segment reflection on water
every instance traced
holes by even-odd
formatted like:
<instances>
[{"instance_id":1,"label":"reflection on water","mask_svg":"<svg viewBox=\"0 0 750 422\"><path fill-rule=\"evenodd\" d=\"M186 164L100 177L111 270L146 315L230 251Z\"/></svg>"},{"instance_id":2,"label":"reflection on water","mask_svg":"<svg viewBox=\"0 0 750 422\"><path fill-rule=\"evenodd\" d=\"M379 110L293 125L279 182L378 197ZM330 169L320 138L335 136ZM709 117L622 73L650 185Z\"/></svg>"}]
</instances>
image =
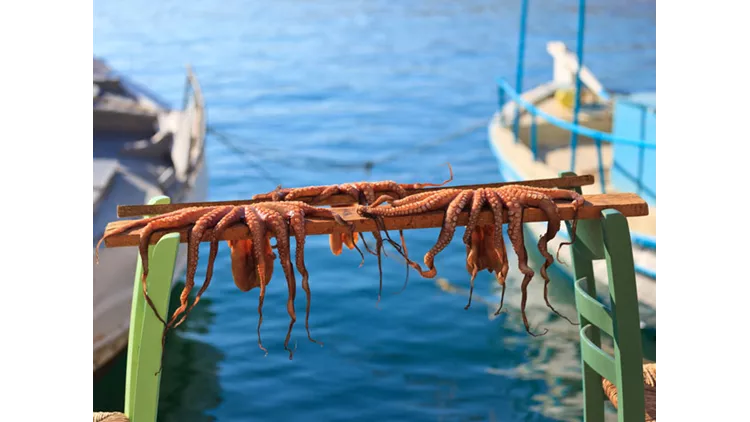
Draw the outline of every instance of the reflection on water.
<instances>
[{"instance_id":1,"label":"reflection on water","mask_svg":"<svg viewBox=\"0 0 750 422\"><path fill-rule=\"evenodd\" d=\"M533 403L529 409L556 420L565 421L579 421L583 402L581 387L580 356L577 327L550 312L543 300L543 280L536 276L528 286L528 299L526 311L534 333L549 329L548 334L531 340L522 336L496 336L497 348L523 353L525 359L520 361L504 359L484 369L487 374L527 382L536 381L545 383L544 391L533 394L530 398ZM471 306L485 306L489 320L497 320L504 329L516 331L520 334L525 334L520 312L521 291L519 287L521 278L512 271L509 276L501 315L495 316L500 300L500 287L495 288L494 293L485 297L475 291ZM549 270L553 280L549 286L551 303L559 312L576 322L576 312L573 302L574 298L569 287L555 281L561 277L558 270L554 267ZM437 279L436 284L442 290L468 298L468 289L444 279ZM533 262L532 267L537 268L539 264L538 256L530 253ZM492 282L495 278L485 272L481 276ZM527 347L530 340L534 347Z\"/></svg>"}]
</instances>

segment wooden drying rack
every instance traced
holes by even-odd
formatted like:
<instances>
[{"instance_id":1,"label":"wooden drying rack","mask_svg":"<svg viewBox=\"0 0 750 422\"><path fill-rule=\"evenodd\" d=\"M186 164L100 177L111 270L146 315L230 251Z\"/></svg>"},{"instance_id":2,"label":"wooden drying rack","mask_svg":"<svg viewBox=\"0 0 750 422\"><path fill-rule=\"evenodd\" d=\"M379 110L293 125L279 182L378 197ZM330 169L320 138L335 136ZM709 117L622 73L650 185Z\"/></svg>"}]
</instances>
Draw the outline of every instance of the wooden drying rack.
<instances>
[{"instance_id":1,"label":"wooden drying rack","mask_svg":"<svg viewBox=\"0 0 750 422\"><path fill-rule=\"evenodd\" d=\"M647 202L634 193L585 195L585 204L578 212L578 219L599 219L604 209L615 209L626 217L646 216L649 212ZM532 180L520 182L454 186L406 190L410 194L448 189L474 189L482 187L491 188L513 184L549 188L574 188L594 184L594 178L591 174L581 176L565 176L557 178ZM162 214L183 208L198 206L241 205L263 202L258 200L239 200L159 205L128 205L118 206L118 217L127 217ZM358 215L353 197L339 194L313 205L330 205L346 221L354 224L354 230L358 232L367 232L379 230L374 220ZM435 211L419 215L409 216L387 217L383 219L386 230L401 230L442 227L444 211ZM340 225L333 221L309 217L306 222L306 231L308 235L320 235L348 231L347 227ZM104 242L107 247L138 246L140 229L134 229L124 233L110 237ZM219 240L237 240L250 238L249 230L246 225L239 223L224 232ZM524 222L533 222L548 221L542 210L535 208L526 208L524 212ZM563 202L558 204L560 215L563 220L572 220L575 215L571 204ZM491 223L493 219L492 211L484 210L480 217L479 223ZM108 223L105 234L129 221L128 220ZM468 220L468 211L463 211L459 217L457 226L465 226ZM180 243L187 243L187 228L180 231ZM156 244L165 233L155 233L151 239L151 244ZM201 241L209 241L213 231L208 230ZM312 197L300 197L300 201L311 203ZM379 194L395 194L392 192L380 192ZM506 214L504 223L508 222Z\"/></svg>"}]
</instances>

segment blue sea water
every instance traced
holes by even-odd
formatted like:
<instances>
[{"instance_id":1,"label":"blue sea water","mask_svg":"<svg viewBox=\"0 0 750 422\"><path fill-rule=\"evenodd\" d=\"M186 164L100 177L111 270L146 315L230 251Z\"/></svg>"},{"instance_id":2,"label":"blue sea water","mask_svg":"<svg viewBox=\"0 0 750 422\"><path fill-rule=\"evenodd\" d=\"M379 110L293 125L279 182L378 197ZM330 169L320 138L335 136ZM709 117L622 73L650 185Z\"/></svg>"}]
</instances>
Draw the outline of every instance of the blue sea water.
<instances>
[{"instance_id":1,"label":"blue sea water","mask_svg":"<svg viewBox=\"0 0 750 422\"><path fill-rule=\"evenodd\" d=\"M414 150L415 145L436 140L487 121L496 107L495 76L514 77L520 0L408 1L258 1L134 0L123 2L97 0L94 4L94 54L177 106L181 102L185 64L191 63L203 87L211 127L254 155L242 157L213 136L208 139L209 201L243 198L275 187L391 179L401 182L440 182L447 177L446 161L452 163L456 184L497 182L499 177L484 128L433 147ZM540 278L534 279L529 314L534 329L550 328L548 335L534 338L525 333L519 314L518 271L512 267L504 305L509 312L492 318L499 297L490 273L478 275L472 308L464 310L467 298L463 291L451 292L412 273L407 288L399 295L405 276L403 263L390 257L383 260L385 295L377 308L378 264L372 255L360 269L358 253L330 254L326 237L309 237L305 254L313 295L310 323L313 337L325 343L322 347L307 341L304 329L304 296L300 290L296 303L298 320L292 337L297 349L292 361L282 347L288 323L285 282L278 267L264 306L263 343L269 350L267 357L257 346L257 290L243 294L232 284L228 252L222 248L211 287L186 324L169 338L160 401L159 421L384 421L521 421L581 420L581 391L576 327L552 315L541 300ZM609 90L655 90L655 1L598 0L587 2L585 62ZM530 2L524 87L550 79L552 62L545 49L547 41L561 40L575 50L577 1ZM454 241L436 260L440 276L459 289L469 287L460 229ZM552 301L565 315L575 316L570 287L553 272ZM409 253L418 258L435 242L438 230L406 231ZM122 397L116 386L99 384L94 399L98 410ZM365 161L377 161L370 174L363 170Z\"/></svg>"}]
</instances>

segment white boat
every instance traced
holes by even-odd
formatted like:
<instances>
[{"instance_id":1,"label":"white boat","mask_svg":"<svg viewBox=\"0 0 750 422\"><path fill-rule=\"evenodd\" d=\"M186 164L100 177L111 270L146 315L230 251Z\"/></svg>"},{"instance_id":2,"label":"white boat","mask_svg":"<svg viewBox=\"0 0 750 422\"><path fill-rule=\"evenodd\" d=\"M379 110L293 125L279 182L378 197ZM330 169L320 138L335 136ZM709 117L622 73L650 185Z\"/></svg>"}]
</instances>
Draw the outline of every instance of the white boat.
<instances>
[{"instance_id":1,"label":"white boat","mask_svg":"<svg viewBox=\"0 0 750 422\"><path fill-rule=\"evenodd\" d=\"M94 58L93 65L93 237L94 247L103 234L106 224L117 219L117 206L125 204L141 204L158 195L168 195L173 202L196 202L205 200L207 193L207 172L204 161L204 146L206 127L204 104L199 84L191 71L187 70L185 98L182 109L173 109L155 95L114 71L100 59ZM127 346L132 294L137 256L137 248L100 248L99 263L93 262L93 367L95 375ZM180 276L186 262L185 245L181 245L175 276Z\"/></svg>"},{"instance_id":2,"label":"white boat","mask_svg":"<svg viewBox=\"0 0 750 422\"><path fill-rule=\"evenodd\" d=\"M554 60L553 79L521 93L503 79L498 80L499 106L488 127L490 146L497 159L502 179L508 181L558 177L563 172L572 171L579 175L594 174L596 183L582 188L584 194L635 192L649 203L649 216L629 218L634 257L642 327L647 330L655 330L656 320L656 213L655 92L645 92L626 95L612 95L606 91L590 70L580 65L575 55L560 42L549 42L547 50ZM535 242L546 229L545 223L527 223L525 229L527 242ZM560 257L568 265L555 264L573 281L572 264L569 248L563 247ZM595 263L595 276L598 282L607 283L606 262ZM570 239L564 224L556 239L550 243L550 250L555 251L560 243ZM580 73L580 105L575 107L576 73ZM596 290L606 291L603 284Z\"/></svg>"}]
</instances>

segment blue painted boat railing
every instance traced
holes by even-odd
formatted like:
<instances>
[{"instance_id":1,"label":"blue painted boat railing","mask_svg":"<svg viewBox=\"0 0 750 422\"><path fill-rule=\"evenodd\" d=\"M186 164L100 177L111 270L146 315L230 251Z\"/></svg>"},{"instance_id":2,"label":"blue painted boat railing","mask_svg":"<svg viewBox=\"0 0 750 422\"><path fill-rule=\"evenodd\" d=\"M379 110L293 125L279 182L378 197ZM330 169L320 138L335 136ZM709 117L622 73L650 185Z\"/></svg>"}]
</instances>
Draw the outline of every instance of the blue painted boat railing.
<instances>
[{"instance_id":1,"label":"blue painted boat railing","mask_svg":"<svg viewBox=\"0 0 750 422\"><path fill-rule=\"evenodd\" d=\"M523 99L520 94L503 79L497 79L498 87L499 105L501 112L506 102L506 98L518 104L520 109L524 110L531 116L530 137L530 145L534 160L538 159L537 122L538 117L545 119L548 123L577 135L593 138L597 149L599 180L604 181L604 166L601 147L603 142L633 146L638 148L642 151L646 149L656 150L656 144L642 140L623 138L572 123L551 115L539 109L534 105ZM639 165L639 175L630 175L637 183L640 195L644 188L642 183L643 175L643 166ZM519 128L517 121L520 116L516 113L514 128L515 141L519 142L518 134ZM578 144L571 139L571 156L575 157ZM606 193L605 183L601 183L602 193ZM571 167L570 171L574 171L575 162L571 159Z\"/></svg>"},{"instance_id":2,"label":"blue painted boat railing","mask_svg":"<svg viewBox=\"0 0 750 422\"><path fill-rule=\"evenodd\" d=\"M540 116L550 124L576 134L594 139L597 150L599 180L604 181L604 165L602 155L602 143L619 144L637 147L640 151L656 149L656 144L639 139L632 139L619 137L566 121L551 115L539 109L533 104L523 99L519 93L505 80L501 78L497 80L498 86L499 107L501 114L507 101L512 101L517 104L513 128L516 143L519 142L519 126L517 122L520 115L517 109L522 109L531 116L531 122L529 135L530 146L534 159L538 159L537 120ZM652 250L656 249L656 237L643 235L636 233L631 233L633 243L641 247ZM637 183L639 196L645 188L643 182L643 165L638 165L640 175L627 175ZM638 268L639 272L655 278L655 272L642 268ZM577 145L571 136L571 155L575 157ZM605 183L600 183L602 193L606 193ZM571 166L575 165L572 159ZM640 154L642 160L643 154ZM651 193L655 197L655 193Z\"/></svg>"}]
</instances>

